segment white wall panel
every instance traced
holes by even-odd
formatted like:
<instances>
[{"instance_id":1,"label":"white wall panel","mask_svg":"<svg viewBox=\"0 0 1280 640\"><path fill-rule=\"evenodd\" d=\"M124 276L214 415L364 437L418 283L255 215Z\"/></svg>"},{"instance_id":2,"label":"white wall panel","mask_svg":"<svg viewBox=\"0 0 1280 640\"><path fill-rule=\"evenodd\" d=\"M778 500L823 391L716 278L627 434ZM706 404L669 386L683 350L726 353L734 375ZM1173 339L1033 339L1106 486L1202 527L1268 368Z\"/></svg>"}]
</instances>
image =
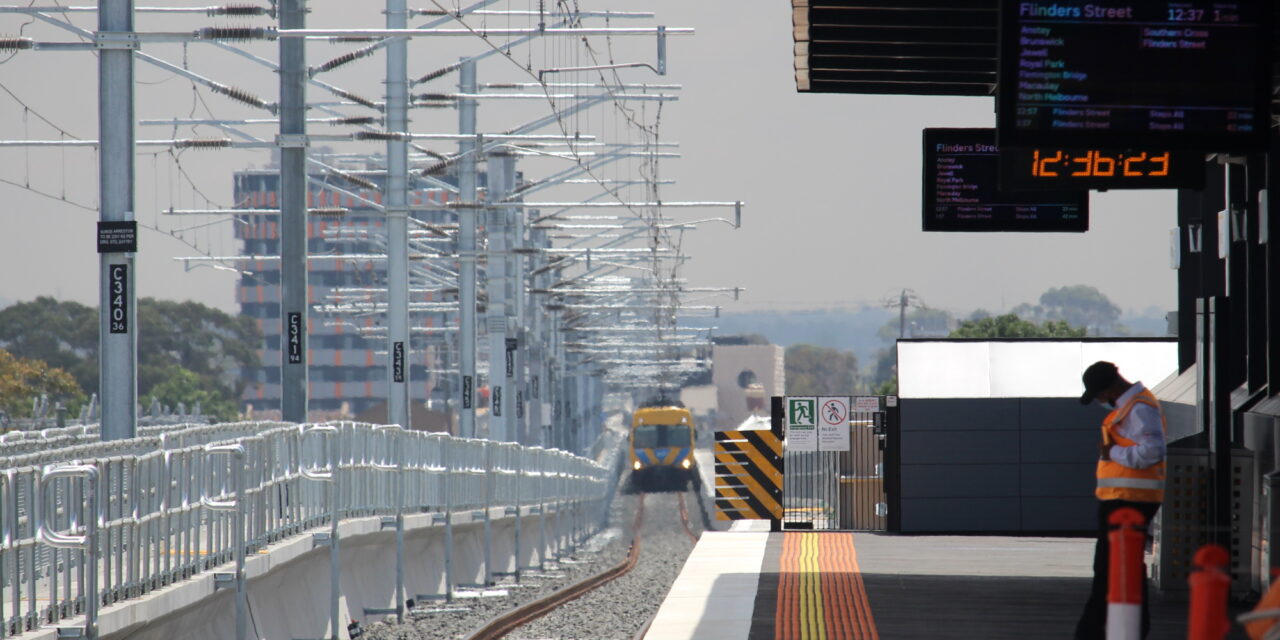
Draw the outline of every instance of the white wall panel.
<instances>
[{"instance_id":1,"label":"white wall panel","mask_svg":"<svg viewBox=\"0 0 1280 640\"><path fill-rule=\"evenodd\" d=\"M899 343L899 395L904 398L1045 398L1078 397L1083 391L1080 374L1093 362L1103 360L1115 363L1124 377L1132 381L1142 381L1149 389L1177 370L1177 345L1175 341L1150 341L1132 342L1110 341L1030 341L916 341Z\"/></svg>"},{"instance_id":2,"label":"white wall panel","mask_svg":"<svg viewBox=\"0 0 1280 640\"><path fill-rule=\"evenodd\" d=\"M1081 367L1081 345L1077 342L991 342L990 347L991 397L1001 398L1078 396L1081 391L1070 391L1080 385Z\"/></svg>"},{"instance_id":3,"label":"white wall panel","mask_svg":"<svg viewBox=\"0 0 1280 640\"><path fill-rule=\"evenodd\" d=\"M1154 387L1170 375L1177 372L1178 365L1177 342L1125 342L1091 343L1082 343L1082 369L1099 360L1106 360L1116 364L1122 376L1131 381L1141 381L1149 389ZM1077 375L1077 394L1084 392Z\"/></svg>"},{"instance_id":4,"label":"white wall panel","mask_svg":"<svg viewBox=\"0 0 1280 640\"><path fill-rule=\"evenodd\" d=\"M914 342L898 344L898 354L899 396L906 398L982 398L991 397L989 343L984 341L968 342Z\"/></svg>"}]
</instances>

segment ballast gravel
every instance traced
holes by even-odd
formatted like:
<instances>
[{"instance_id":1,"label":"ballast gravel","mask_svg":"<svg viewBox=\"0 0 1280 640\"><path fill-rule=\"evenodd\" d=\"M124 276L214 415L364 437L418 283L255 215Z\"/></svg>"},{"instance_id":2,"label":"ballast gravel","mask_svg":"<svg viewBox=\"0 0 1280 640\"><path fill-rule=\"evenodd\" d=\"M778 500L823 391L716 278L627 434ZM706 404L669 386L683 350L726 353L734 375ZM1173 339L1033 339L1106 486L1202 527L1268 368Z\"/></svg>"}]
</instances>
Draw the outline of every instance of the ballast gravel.
<instances>
[{"instance_id":1,"label":"ballast gravel","mask_svg":"<svg viewBox=\"0 0 1280 640\"><path fill-rule=\"evenodd\" d=\"M646 496L645 518L641 531L640 558L633 570L509 635L510 640L631 640L646 626L656 613L695 543L685 533L681 525L677 493L651 493ZM701 533L701 522L698 518L696 496L687 492L684 497L690 516L690 527L695 536Z\"/></svg>"},{"instance_id":2,"label":"ballast gravel","mask_svg":"<svg viewBox=\"0 0 1280 640\"><path fill-rule=\"evenodd\" d=\"M633 571L591 592L507 636L513 640L631 640L653 617L695 544L681 528L677 492L647 493L639 562ZM525 572L518 585L513 578L504 578L486 591L506 590L506 596L455 599L452 603L432 602L419 604L410 613L407 623L379 622L365 625L361 640L455 640L466 638L483 624L510 610L546 596L623 562L627 555L638 495L619 495L612 506L609 526L583 543L575 552L546 563L542 569ZM701 534L701 522L696 494L690 491L684 493L691 529L695 535Z\"/></svg>"}]
</instances>

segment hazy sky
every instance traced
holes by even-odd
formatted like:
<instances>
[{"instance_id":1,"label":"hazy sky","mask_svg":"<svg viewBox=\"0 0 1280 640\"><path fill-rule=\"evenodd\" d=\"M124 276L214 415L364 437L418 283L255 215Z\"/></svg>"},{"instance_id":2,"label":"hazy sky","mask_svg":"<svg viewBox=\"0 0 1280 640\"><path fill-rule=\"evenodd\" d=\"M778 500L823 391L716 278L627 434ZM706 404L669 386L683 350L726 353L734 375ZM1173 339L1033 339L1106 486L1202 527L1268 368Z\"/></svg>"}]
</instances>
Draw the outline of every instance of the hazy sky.
<instances>
[{"instance_id":1,"label":"hazy sky","mask_svg":"<svg viewBox=\"0 0 1280 640\"><path fill-rule=\"evenodd\" d=\"M794 88L790 3L735 0L659 0L652 2L581 2L582 9L654 10L661 25L696 27L696 37L670 37L667 78L635 73L628 80L683 83L682 99L662 111L662 138L682 143L682 159L663 161L661 174L680 183L662 188L664 200L744 200L747 204L741 231L714 224L687 237L683 246L692 257L684 273L697 286L745 286L743 300L727 309L748 311L876 304L906 286L931 306L963 312L979 306L996 312L1034 299L1048 287L1083 283L1097 286L1124 309L1173 308L1177 289L1169 258L1169 231L1175 223L1173 191L1093 193L1091 230L1084 234L927 234L920 231L920 129L929 126L994 126L993 99L798 94ZM96 208L96 171L92 151L0 149L0 223L0 298L16 301L48 294L96 305L99 276L93 241L96 213L60 200ZM269 161L265 151L186 152L180 162L194 186L178 173L178 166L154 148L139 148L138 220L172 233L143 232L138 279L139 295L196 300L233 311L235 274L205 267L187 271L171 257L198 253L171 235L218 255L239 253L226 224L174 231L212 219L174 220L157 209L230 205L231 171ZM90 53L21 52L0 65L0 139L56 139L63 135L40 120L41 115L76 137L96 138L96 62ZM203 91L195 97L190 82L139 62L138 117L269 117ZM250 87L267 100L274 100L275 75L207 45L191 45L185 63L225 83ZM381 2L312 2L312 26L382 26ZM414 40L410 75L421 74L485 47L470 38ZM374 56L329 79L379 95L383 58ZM546 104L485 103L480 123L520 122ZM66 41L71 37L0 13L0 32ZM452 131L456 115L414 112L416 132ZM514 64L494 57L480 66L482 78L522 79ZM534 62L591 64L540 45L531 52L514 51ZM616 61L652 61L653 42L619 44ZM352 48L308 44L311 65ZM181 66L182 48L171 45L145 49ZM171 138L171 128L138 127L139 139ZM182 29L225 23L197 16L180 21ZM529 178L547 173L552 165L531 163L523 167ZM726 211L672 211L677 218L694 219ZM140 16L138 29L160 29L168 23ZM261 45L253 51L274 59L274 45ZM602 116L587 116L583 126L606 124ZM316 125L312 132L337 131ZM312 99L329 99L312 89Z\"/></svg>"}]
</instances>

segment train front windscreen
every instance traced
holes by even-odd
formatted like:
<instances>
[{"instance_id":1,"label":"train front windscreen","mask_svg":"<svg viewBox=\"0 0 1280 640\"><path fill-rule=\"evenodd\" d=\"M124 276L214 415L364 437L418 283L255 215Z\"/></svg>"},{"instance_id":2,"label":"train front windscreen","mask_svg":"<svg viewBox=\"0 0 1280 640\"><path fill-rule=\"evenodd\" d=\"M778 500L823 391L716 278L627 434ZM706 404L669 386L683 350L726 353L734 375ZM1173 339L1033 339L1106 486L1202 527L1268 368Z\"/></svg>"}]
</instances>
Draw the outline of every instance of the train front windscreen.
<instances>
[{"instance_id":1,"label":"train front windscreen","mask_svg":"<svg viewBox=\"0 0 1280 640\"><path fill-rule=\"evenodd\" d=\"M687 447L691 438L689 425L672 425L646 424L635 427L633 447L637 449L650 449L662 447L682 446Z\"/></svg>"}]
</instances>

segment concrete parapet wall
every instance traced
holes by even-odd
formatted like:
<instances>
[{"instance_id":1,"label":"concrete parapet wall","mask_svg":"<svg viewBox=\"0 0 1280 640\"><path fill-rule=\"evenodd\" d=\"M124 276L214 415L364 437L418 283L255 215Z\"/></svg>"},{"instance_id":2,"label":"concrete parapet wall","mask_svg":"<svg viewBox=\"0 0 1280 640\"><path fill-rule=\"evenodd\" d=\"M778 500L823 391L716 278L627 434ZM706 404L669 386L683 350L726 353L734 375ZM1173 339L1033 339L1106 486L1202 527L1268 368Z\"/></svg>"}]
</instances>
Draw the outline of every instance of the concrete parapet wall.
<instances>
[{"instance_id":1,"label":"concrete parapet wall","mask_svg":"<svg viewBox=\"0 0 1280 640\"><path fill-rule=\"evenodd\" d=\"M271 546L246 560L250 637L265 640L284 640L329 638L330 554L327 546L314 546L313 535L301 535ZM214 573L235 571L233 564L212 568L190 579L102 610L98 627L102 640L166 640L178 637L191 640L227 640L235 637L233 589L214 590ZM380 614L365 616L364 609L395 609L395 530L390 527L383 529L380 516L349 520L339 524L341 593L340 619L366 622L384 617ZM445 592L445 525L428 513L405 516L405 597L442 596ZM484 576L484 512L464 512L453 516L453 567L455 584L480 583ZM520 516L520 561L523 568L552 557L559 546L557 514L550 511L546 525L546 549L539 544L541 517L535 508L523 507ZM513 572L516 568L516 515L507 515L507 508L493 508L491 516L493 572ZM47 628L19 636L23 640L55 640L57 629ZM348 638L346 627L339 630L339 638ZM328 526L307 533L328 532Z\"/></svg>"}]
</instances>

